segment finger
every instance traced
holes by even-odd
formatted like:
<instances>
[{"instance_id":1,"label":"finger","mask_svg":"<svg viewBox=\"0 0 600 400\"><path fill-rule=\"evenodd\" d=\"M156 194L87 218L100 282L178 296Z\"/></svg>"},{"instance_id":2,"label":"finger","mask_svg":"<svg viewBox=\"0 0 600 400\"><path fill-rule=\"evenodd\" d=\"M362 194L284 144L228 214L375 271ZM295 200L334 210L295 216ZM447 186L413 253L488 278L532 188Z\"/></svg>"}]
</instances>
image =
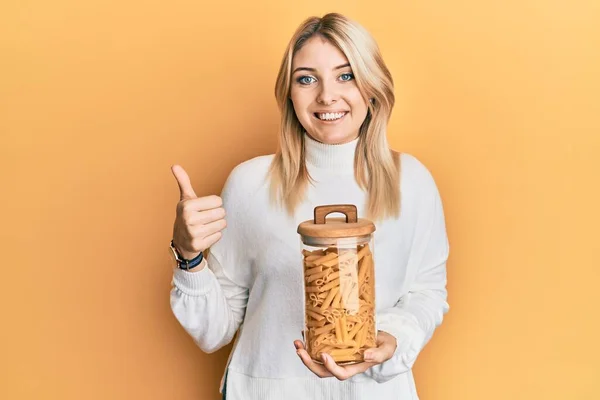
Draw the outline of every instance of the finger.
<instances>
[{"instance_id":1,"label":"finger","mask_svg":"<svg viewBox=\"0 0 600 400\"><path fill-rule=\"evenodd\" d=\"M226 214L225 209L220 207L209 210L206 210L198 212L194 212L188 217L187 222L190 226L198 225L202 225L217 221L225 218Z\"/></svg>"},{"instance_id":2,"label":"finger","mask_svg":"<svg viewBox=\"0 0 600 400\"><path fill-rule=\"evenodd\" d=\"M330 355L323 354L324 365L329 372L335 377L339 380L346 380L357 374L365 372L368 369L377 364L370 362L361 362L356 364L352 364L347 366L341 366L336 363Z\"/></svg>"},{"instance_id":3,"label":"finger","mask_svg":"<svg viewBox=\"0 0 600 400\"><path fill-rule=\"evenodd\" d=\"M205 238L211 235L222 231L226 226L226 219L221 219L216 221L206 224L195 226L192 230L194 238Z\"/></svg>"},{"instance_id":4,"label":"finger","mask_svg":"<svg viewBox=\"0 0 600 400\"><path fill-rule=\"evenodd\" d=\"M327 377L331 377L333 375L322 365L318 364L312 360L307 351L302 349L297 351L297 352L305 366L315 374L319 377L323 378Z\"/></svg>"},{"instance_id":5,"label":"finger","mask_svg":"<svg viewBox=\"0 0 600 400\"><path fill-rule=\"evenodd\" d=\"M344 380L348 379L351 375L349 375L347 371L344 367L337 365L333 359L329 354L323 353L321 355L325 367L327 371L339 380Z\"/></svg>"},{"instance_id":6,"label":"finger","mask_svg":"<svg viewBox=\"0 0 600 400\"><path fill-rule=\"evenodd\" d=\"M383 346L383 347L371 349L365 352L365 362L372 362L378 364L382 363L390 359L394 352L387 346Z\"/></svg>"},{"instance_id":7,"label":"finger","mask_svg":"<svg viewBox=\"0 0 600 400\"><path fill-rule=\"evenodd\" d=\"M305 349L303 343L297 340L294 344L297 350L297 353L304 365L312 372L319 377L323 378L332 376L323 365L317 364L309 355Z\"/></svg>"},{"instance_id":8,"label":"finger","mask_svg":"<svg viewBox=\"0 0 600 400\"><path fill-rule=\"evenodd\" d=\"M390 359L393 355L396 349L395 338L388 334L378 333L377 347L366 350L364 354L365 361L377 363L377 364L382 363Z\"/></svg>"},{"instance_id":9,"label":"finger","mask_svg":"<svg viewBox=\"0 0 600 400\"><path fill-rule=\"evenodd\" d=\"M220 231L213 234L212 234L200 239L194 239L193 246L194 249L199 249L200 251L204 251L210 247L219 240L221 239L222 235Z\"/></svg>"},{"instance_id":10,"label":"finger","mask_svg":"<svg viewBox=\"0 0 600 400\"><path fill-rule=\"evenodd\" d=\"M188 211L204 211L219 208L223 206L223 202L221 197L213 195L190 199L185 199L184 209Z\"/></svg>"},{"instance_id":11,"label":"finger","mask_svg":"<svg viewBox=\"0 0 600 400\"><path fill-rule=\"evenodd\" d=\"M189 176L186 172L181 166L177 165L173 165L171 168L172 172L176 179L179 187L180 193L180 201L187 199L193 199L198 198L194 191L191 184Z\"/></svg>"},{"instance_id":12,"label":"finger","mask_svg":"<svg viewBox=\"0 0 600 400\"><path fill-rule=\"evenodd\" d=\"M357 374L365 372L366 370L375 365L377 365L377 363L371 362L360 362L360 363L348 365L343 367L345 369L346 375L348 378L353 376Z\"/></svg>"}]
</instances>

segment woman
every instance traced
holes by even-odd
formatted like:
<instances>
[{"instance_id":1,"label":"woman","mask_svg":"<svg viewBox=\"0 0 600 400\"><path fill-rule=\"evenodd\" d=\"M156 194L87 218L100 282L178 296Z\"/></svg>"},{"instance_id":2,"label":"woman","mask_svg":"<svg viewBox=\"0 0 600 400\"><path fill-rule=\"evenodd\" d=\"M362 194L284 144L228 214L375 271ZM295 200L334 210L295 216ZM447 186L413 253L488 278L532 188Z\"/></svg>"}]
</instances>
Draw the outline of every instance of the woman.
<instances>
[{"instance_id":1,"label":"woman","mask_svg":"<svg viewBox=\"0 0 600 400\"><path fill-rule=\"evenodd\" d=\"M392 78L372 37L359 25L338 14L328 14L321 18L309 18L299 27L289 43L277 79L275 94L281 111L280 147L276 155L256 157L237 166L227 179L222 195L197 198L182 167L172 166L181 193L171 247L192 264L181 263L174 271L171 305L176 318L205 352L213 352L228 344L240 328L221 386L228 400L246 399L417 399L411 367L447 311L446 266L448 247L442 204L432 176L416 158L389 150L386 138L387 125L394 102ZM375 240L378 347L365 353L366 362L342 367L326 356L323 365L311 361L300 339L304 319L301 263L297 225L311 218L317 204L355 204L360 215L376 222ZM200 252L211 247L206 261Z\"/></svg>"}]
</instances>

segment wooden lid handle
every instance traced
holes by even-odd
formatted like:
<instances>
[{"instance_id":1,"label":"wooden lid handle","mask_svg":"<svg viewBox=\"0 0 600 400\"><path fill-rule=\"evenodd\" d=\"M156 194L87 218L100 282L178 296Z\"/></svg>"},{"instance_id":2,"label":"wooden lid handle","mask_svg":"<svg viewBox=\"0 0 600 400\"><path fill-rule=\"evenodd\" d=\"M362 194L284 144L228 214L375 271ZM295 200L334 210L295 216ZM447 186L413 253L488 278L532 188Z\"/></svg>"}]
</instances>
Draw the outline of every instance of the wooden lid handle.
<instances>
[{"instance_id":1,"label":"wooden lid handle","mask_svg":"<svg viewBox=\"0 0 600 400\"><path fill-rule=\"evenodd\" d=\"M346 223L355 223L358 221L357 214L357 209L355 205L347 204L339 204L335 205L329 205L319 206L315 207L314 212L314 224L325 224L327 215L331 213L338 212L344 214L346 217Z\"/></svg>"}]
</instances>

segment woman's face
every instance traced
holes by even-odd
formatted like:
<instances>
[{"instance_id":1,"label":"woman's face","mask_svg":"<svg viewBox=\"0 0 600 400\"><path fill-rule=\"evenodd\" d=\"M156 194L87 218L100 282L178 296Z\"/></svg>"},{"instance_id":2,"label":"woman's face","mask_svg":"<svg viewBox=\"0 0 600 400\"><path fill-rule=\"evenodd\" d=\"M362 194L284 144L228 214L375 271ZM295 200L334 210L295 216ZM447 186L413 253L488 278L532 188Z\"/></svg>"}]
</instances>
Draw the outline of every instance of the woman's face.
<instances>
[{"instance_id":1,"label":"woman's face","mask_svg":"<svg viewBox=\"0 0 600 400\"><path fill-rule=\"evenodd\" d=\"M345 54L325 39L319 36L312 36L294 56L292 62L291 98L297 117L309 136L320 142L330 144L340 144L348 142L358 137L359 130L366 117L368 107L357 86L351 69Z\"/></svg>"}]
</instances>

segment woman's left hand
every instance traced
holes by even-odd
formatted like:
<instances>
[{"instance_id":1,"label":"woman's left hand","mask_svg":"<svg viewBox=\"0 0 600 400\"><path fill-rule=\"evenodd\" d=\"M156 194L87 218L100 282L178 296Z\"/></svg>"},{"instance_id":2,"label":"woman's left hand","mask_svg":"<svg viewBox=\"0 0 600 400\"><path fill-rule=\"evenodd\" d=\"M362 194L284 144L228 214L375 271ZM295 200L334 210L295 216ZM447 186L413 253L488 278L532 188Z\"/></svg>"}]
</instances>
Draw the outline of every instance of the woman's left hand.
<instances>
[{"instance_id":1,"label":"woman's left hand","mask_svg":"<svg viewBox=\"0 0 600 400\"><path fill-rule=\"evenodd\" d=\"M365 362L343 366L337 365L330 355L323 353L321 355L324 365L319 364L313 361L304 347L303 343L299 340L294 341L297 352L302 361L313 373L322 378L333 376L342 381L348 379L357 374L364 372L371 367L389 360L393 355L396 349L396 339L391 335L385 332L378 331L377 338L377 348L368 349L365 353Z\"/></svg>"}]
</instances>

